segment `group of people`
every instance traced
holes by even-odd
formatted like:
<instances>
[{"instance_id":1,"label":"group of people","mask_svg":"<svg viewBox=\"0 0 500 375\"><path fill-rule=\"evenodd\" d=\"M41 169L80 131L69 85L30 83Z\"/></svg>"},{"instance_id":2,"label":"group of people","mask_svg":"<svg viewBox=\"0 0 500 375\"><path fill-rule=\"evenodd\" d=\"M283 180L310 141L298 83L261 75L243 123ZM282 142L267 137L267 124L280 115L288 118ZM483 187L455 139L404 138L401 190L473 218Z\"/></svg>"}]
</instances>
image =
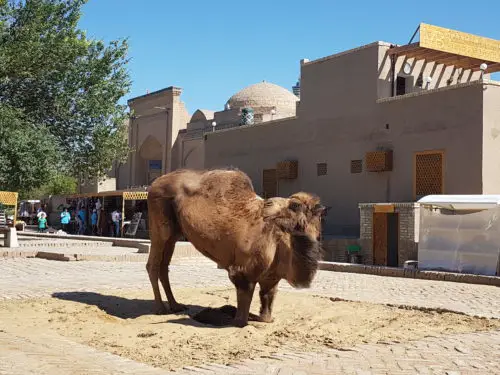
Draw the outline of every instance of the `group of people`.
<instances>
[{"instance_id":1,"label":"group of people","mask_svg":"<svg viewBox=\"0 0 500 375\"><path fill-rule=\"evenodd\" d=\"M87 211L84 206L80 206L80 208L75 211L75 220L77 227L77 234L82 235L89 234L94 235L107 235L106 227L108 227L109 220L107 220L105 211L101 208L100 212L98 213L96 206L90 210L90 220L91 230L88 234L87 226ZM121 231L121 212L116 209L111 214L112 232L108 234L119 238ZM70 232L71 214L66 207L60 215L62 230L66 232Z\"/></svg>"}]
</instances>

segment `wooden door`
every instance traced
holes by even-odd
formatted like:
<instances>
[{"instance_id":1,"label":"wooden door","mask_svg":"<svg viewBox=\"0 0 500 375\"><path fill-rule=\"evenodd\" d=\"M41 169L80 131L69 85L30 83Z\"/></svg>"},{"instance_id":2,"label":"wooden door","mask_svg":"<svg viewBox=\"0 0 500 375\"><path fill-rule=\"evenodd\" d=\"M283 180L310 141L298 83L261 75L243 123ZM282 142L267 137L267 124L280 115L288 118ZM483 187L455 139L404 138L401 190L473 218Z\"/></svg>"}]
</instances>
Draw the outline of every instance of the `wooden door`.
<instances>
[{"instance_id":1,"label":"wooden door","mask_svg":"<svg viewBox=\"0 0 500 375\"><path fill-rule=\"evenodd\" d=\"M276 169L265 169L262 176L263 180L263 193L264 197L262 198L268 198L275 197L278 195L277 186L277 173Z\"/></svg>"},{"instance_id":2,"label":"wooden door","mask_svg":"<svg viewBox=\"0 0 500 375\"><path fill-rule=\"evenodd\" d=\"M373 213L373 222L372 226L373 234L373 264L376 265L387 266L387 252L388 238L387 213Z\"/></svg>"},{"instance_id":3,"label":"wooden door","mask_svg":"<svg viewBox=\"0 0 500 375\"><path fill-rule=\"evenodd\" d=\"M385 216L387 216L387 255L388 257L387 261L387 265L391 267L398 267L398 256L399 234L399 213L390 213Z\"/></svg>"}]
</instances>

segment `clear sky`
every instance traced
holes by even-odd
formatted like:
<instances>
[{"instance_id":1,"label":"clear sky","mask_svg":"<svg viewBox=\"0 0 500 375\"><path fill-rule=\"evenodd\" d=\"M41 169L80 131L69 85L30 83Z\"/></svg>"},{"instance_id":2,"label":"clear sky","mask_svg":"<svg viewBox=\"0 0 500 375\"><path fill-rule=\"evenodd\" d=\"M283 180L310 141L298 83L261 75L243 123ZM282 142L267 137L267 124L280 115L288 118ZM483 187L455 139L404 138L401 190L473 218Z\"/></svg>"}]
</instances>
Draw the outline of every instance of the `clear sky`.
<instances>
[{"instance_id":1,"label":"clear sky","mask_svg":"<svg viewBox=\"0 0 500 375\"><path fill-rule=\"evenodd\" d=\"M132 90L126 99L170 86L183 88L182 98L191 114L198 108L221 110L230 96L248 85L265 80L291 89L299 76L299 62L301 58L315 59L379 40L401 44L407 44L420 21L500 40L500 0L464 1L435 0L393 1L360 0L356 1L316 0L303 1L291 0L255 0L246 2L217 0L90 0L85 7L80 26L90 36L108 41L123 37L129 37L131 61L129 67L133 83Z\"/></svg>"}]
</instances>

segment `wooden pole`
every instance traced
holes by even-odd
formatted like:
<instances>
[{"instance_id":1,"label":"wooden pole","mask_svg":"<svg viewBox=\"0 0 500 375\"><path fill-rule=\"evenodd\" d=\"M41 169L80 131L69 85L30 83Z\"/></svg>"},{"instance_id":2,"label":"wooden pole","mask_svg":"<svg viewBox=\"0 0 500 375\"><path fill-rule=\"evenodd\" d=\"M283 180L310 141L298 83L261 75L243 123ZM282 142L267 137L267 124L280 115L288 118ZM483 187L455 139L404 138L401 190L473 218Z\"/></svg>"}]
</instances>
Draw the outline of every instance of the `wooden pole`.
<instances>
[{"instance_id":1,"label":"wooden pole","mask_svg":"<svg viewBox=\"0 0 500 375\"><path fill-rule=\"evenodd\" d=\"M123 228L124 228L125 210L125 204L126 200L124 199L124 195L122 195L122 208L121 225L121 237L124 237L124 233Z\"/></svg>"}]
</instances>

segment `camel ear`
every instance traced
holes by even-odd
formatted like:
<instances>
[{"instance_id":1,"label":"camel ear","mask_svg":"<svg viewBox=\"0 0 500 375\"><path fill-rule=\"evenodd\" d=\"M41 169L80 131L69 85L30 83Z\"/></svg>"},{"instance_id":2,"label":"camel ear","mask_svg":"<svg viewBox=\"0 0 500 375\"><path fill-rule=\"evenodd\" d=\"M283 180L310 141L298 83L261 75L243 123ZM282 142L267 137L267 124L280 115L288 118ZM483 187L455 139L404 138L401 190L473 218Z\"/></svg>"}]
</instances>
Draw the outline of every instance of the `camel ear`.
<instances>
[{"instance_id":1,"label":"camel ear","mask_svg":"<svg viewBox=\"0 0 500 375\"><path fill-rule=\"evenodd\" d=\"M328 212L328 210L332 207L327 207L320 204L316 204L313 208L312 211L313 215L318 216L326 216Z\"/></svg>"}]
</instances>

